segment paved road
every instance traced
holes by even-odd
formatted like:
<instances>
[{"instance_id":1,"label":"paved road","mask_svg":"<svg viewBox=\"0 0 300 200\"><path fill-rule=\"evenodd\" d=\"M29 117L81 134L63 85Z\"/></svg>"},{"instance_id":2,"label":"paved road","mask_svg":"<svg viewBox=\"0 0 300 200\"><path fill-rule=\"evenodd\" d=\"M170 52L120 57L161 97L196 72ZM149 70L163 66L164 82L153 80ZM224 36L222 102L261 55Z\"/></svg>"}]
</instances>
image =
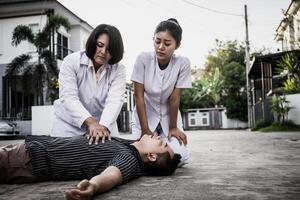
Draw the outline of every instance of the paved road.
<instances>
[{"instance_id":1,"label":"paved road","mask_svg":"<svg viewBox=\"0 0 300 200\"><path fill-rule=\"evenodd\" d=\"M168 200L170 199L179 200L183 199L204 200L233 200L237 199L242 200L256 199L277 200L300 200L300 133L293 132L283 133L259 133L253 132L225 130L227 131L191 131L187 132L189 139L189 145L191 156L189 164L184 167L177 170L175 175L168 177L143 177L118 187L110 192L96 197L95 199L130 199L137 200L164 199ZM49 182L33 184L17 185L2 185L0 188L0 200L8 199L13 200L22 199L26 200L41 199L63 199L63 191L67 188L76 184L77 180L68 182ZM4 143L1 140L0 145Z\"/></svg>"}]
</instances>

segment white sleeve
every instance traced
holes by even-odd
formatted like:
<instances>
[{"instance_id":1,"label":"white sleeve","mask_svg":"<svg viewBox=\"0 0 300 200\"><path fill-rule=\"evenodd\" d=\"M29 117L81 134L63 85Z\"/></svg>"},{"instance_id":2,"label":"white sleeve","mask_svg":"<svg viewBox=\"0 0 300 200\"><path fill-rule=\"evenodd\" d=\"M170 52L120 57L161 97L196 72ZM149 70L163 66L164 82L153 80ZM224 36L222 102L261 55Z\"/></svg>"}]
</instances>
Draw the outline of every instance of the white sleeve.
<instances>
[{"instance_id":1,"label":"white sleeve","mask_svg":"<svg viewBox=\"0 0 300 200\"><path fill-rule=\"evenodd\" d=\"M59 77L59 97L63 105L67 111L71 118L71 120L69 123L80 128L85 120L89 117L91 117L91 115L85 108L81 102L79 98L79 94L77 82L76 72L75 67L76 69L76 65L79 65L79 59L78 62L72 61L72 60L69 56L64 59L60 68Z\"/></svg>"},{"instance_id":2,"label":"white sleeve","mask_svg":"<svg viewBox=\"0 0 300 200\"><path fill-rule=\"evenodd\" d=\"M190 61L186 58L184 58L180 68L178 77L176 85L176 88L191 88L192 86L191 76L191 72Z\"/></svg>"},{"instance_id":3,"label":"white sleeve","mask_svg":"<svg viewBox=\"0 0 300 200\"><path fill-rule=\"evenodd\" d=\"M99 123L105 126L109 129L110 129L110 125L111 125L116 121L121 109L124 102L125 91L126 89L126 73L125 66L120 64L117 67L116 72L110 87L108 93L105 103L104 109Z\"/></svg>"},{"instance_id":4,"label":"white sleeve","mask_svg":"<svg viewBox=\"0 0 300 200\"><path fill-rule=\"evenodd\" d=\"M131 77L131 81L137 82L143 84L144 84L145 72L145 63L144 65L145 59L145 55L144 57L145 53L144 55L143 53L139 55L136 60L133 71Z\"/></svg>"}]
</instances>

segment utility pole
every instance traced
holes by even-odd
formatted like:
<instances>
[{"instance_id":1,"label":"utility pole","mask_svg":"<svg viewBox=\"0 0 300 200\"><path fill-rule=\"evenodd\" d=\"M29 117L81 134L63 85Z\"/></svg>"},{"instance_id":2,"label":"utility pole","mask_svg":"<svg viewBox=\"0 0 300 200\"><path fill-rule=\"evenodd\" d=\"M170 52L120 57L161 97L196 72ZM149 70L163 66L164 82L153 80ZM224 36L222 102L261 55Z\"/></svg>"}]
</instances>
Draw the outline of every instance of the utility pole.
<instances>
[{"instance_id":1,"label":"utility pole","mask_svg":"<svg viewBox=\"0 0 300 200\"><path fill-rule=\"evenodd\" d=\"M249 46L249 42L248 25L248 20L247 9L247 5L244 5L245 21L246 39L245 57L246 71L246 83L247 99L248 123L248 127L251 128L252 122L251 107L250 84L249 80L248 75L250 68L250 61Z\"/></svg>"}]
</instances>

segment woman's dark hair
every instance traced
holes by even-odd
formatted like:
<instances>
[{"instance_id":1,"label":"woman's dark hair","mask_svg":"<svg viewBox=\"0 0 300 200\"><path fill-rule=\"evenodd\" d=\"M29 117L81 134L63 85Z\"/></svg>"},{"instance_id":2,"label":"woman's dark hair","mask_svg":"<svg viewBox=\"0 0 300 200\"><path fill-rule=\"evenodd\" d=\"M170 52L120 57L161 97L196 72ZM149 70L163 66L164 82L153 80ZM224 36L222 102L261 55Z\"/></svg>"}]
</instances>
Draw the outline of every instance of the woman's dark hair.
<instances>
[{"instance_id":1,"label":"woman's dark hair","mask_svg":"<svg viewBox=\"0 0 300 200\"><path fill-rule=\"evenodd\" d=\"M158 154L156 161L153 162L149 161L145 163L146 174L152 176L165 176L172 175L175 171L177 168L181 158L182 157L178 154L174 154L174 156L172 159L168 151L164 153Z\"/></svg>"},{"instance_id":2,"label":"woman's dark hair","mask_svg":"<svg viewBox=\"0 0 300 200\"><path fill-rule=\"evenodd\" d=\"M92 32L89 37L86 43L86 54L92 61L94 58L94 56L96 52L97 46L97 40L100 35L104 33L108 35L109 39L109 41L108 50L111 56L111 59L107 62L110 64L115 64L119 62L123 57L124 50L123 41L121 35L119 31L116 27L109 25L105 24L101 24L96 27Z\"/></svg>"},{"instance_id":3,"label":"woman's dark hair","mask_svg":"<svg viewBox=\"0 0 300 200\"><path fill-rule=\"evenodd\" d=\"M182 37L182 29L179 24L177 20L173 18L170 18L170 19L160 22L157 26L155 30L155 34L159 32L165 31L169 31L173 38L175 39L177 47L180 45Z\"/></svg>"}]
</instances>

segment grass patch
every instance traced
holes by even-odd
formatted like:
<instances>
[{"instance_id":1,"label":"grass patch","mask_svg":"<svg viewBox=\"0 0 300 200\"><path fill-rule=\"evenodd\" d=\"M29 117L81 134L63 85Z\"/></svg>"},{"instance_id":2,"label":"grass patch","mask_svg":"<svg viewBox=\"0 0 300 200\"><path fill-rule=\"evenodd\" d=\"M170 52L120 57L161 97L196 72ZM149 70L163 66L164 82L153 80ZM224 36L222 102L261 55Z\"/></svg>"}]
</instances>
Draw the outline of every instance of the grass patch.
<instances>
[{"instance_id":1,"label":"grass patch","mask_svg":"<svg viewBox=\"0 0 300 200\"><path fill-rule=\"evenodd\" d=\"M294 123L290 122L285 122L284 124L276 123L274 123L269 126L258 129L258 131L264 132L268 132L285 131L300 131L300 125L295 125Z\"/></svg>"},{"instance_id":2,"label":"grass patch","mask_svg":"<svg viewBox=\"0 0 300 200\"><path fill-rule=\"evenodd\" d=\"M270 122L264 121L260 121L256 123L256 126L251 130L254 131L258 131L263 128L270 126L272 123Z\"/></svg>"}]
</instances>

